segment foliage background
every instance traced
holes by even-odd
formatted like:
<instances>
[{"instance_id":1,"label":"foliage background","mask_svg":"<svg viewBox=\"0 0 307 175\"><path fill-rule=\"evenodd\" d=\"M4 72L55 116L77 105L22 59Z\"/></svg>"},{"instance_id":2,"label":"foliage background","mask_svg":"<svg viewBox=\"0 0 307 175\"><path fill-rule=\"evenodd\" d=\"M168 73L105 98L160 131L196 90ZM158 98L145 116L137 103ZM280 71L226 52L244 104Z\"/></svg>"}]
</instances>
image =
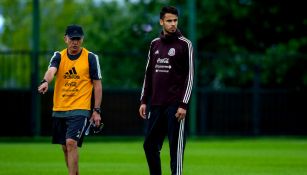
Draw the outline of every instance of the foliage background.
<instances>
[{"instance_id":1,"label":"foliage background","mask_svg":"<svg viewBox=\"0 0 307 175\"><path fill-rule=\"evenodd\" d=\"M196 0L197 46L198 64L198 86L218 88L229 87L237 87L244 88L253 86L256 75L260 76L260 86L266 88L280 88L301 89L306 88L307 82L306 62L307 30L307 14L302 3L298 1L270 0L266 1L244 0ZM179 27L183 34L188 37L187 23L189 12L187 6L187 1L181 0L176 1L166 0L113 1L93 0L58 0L52 1L40 0L40 50L50 52L64 48L63 38L65 27L69 24L76 23L82 25L85 31L85 47L99 54L101 59L105 85L111 87L120 87L135 88L141 86L148 47L151 40L157 36L161 29L158 23L159 19L159 12L162 5L175 5L180 11ZM0 51L32 50L32 0L1 0L0 5L0 14L4 20L0 33ZM45 66L41 72L45 71Z\"/></svg>"}]
</instances>

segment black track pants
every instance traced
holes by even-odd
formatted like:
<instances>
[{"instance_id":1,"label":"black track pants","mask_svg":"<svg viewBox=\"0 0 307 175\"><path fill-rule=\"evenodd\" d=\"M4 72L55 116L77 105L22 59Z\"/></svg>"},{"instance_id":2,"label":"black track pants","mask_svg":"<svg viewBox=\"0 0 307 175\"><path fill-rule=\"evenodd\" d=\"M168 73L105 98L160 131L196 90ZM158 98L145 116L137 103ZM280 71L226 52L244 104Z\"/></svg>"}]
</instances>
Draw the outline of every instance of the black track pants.
<instances>
[{"instance_id":1,"label":"black track pants","mask_svg":"<svg viewBox=\"0 0 307 175\"><path fill-rule=\"evenodd\" d=\"M182 175L183 158L186 139L185 130L184 132L185 124L185 120L178 121L175 115L178 109L178 105L173 105L169 106L152 106L150 111L148 115L145 141L144 142L144 150L146 155L147 161L149 167L150 175L162 175L161 165L160 154L165 136L168 135L169 145L171 160L170 164L172 175Z\"/></svg>"}]
</instances>

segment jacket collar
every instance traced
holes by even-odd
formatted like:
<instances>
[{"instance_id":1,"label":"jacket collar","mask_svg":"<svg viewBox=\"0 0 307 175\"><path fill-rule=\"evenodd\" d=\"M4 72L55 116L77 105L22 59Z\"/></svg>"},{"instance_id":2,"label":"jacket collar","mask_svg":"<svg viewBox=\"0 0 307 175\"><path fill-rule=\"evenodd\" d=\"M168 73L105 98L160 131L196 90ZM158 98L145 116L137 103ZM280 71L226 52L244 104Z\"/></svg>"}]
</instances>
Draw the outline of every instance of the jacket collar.
<instances>
[{"instance_id":1,"label":"jacket collar","mask_svg":"<svg viewBox=\"0 0 307 175\"><path fill-rule=\"evenodd\" d=\"M165 42L170 42L175 40L181 36L182 36L181 31L180 33L179 29L177 29L176 32L173 33L168 35L164 35L163 31L161 31L160 36L161 40Z\"/></svg>"}]
</instances>

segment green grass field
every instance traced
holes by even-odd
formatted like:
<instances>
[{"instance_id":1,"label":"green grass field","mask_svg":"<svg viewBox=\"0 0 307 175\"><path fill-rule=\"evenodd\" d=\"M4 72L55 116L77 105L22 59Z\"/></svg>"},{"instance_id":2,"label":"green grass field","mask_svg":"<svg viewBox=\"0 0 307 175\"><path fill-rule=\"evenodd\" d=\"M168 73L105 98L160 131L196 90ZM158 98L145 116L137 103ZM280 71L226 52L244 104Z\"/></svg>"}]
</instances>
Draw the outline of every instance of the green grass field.
<instances>
[{"instance_id":1,"label":"green grass field","mask_svg":"<svg viewBox=\"0 0 307 175\"><path fill-rule=\"evenodd\" d=\"M186 147L184 163L184 174L187 175L307 175L307 138L205 138L198 139L188 139ZM80 150L80 175L144 175L148 174L147 166L142 146L142 138L129 138L123 139L100 137L86 139L83 146ZM0 175L63 175L67 173L61 149L59 145L53 145L49 143L49 138L44 138L48 141L33 141L26 139L12 140L0 139ZM164 175L170 174L169 169L168 145L166 140L161 154Z\"/></svg>"}]
</instances>

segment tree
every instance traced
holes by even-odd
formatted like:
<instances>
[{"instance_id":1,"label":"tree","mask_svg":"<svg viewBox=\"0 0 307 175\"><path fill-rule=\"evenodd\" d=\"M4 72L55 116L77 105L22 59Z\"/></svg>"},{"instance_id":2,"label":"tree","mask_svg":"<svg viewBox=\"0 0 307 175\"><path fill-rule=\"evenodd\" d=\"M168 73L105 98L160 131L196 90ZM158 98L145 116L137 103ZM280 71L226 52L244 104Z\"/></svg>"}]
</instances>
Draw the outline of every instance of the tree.
<instances>
[{"instance_id":1,"label":"tree","mask_svg":"<svg viewBox=\"0 0 307 175\"><path fill-rule=\"evenodd\" d=\"M244 0L203 0L197 1L197 38L199 61L199 86L226 87L248 87L252 85L255 74L255 67L260 67L262 87L307 87L307 72L301 65L306 63L307 45L307 14L304 9L304 5L300 2L279 1L275 0L262 1ZM78 0L58 0L56 1L40 1L40 17L41 21L40 32L40 50L45 51L59 50L65 47L63 39L65 27L69 24L76 23L84 26L85 34L85 47L97 52L102 60L106 84L111 86L130 87L137 87L141 85L148 48L151 40L157 36L161 29L158 23L160 7L167 4L178 7L180 14L179 27L184 35L187 36L188 13L194 13L187 11L186 0L173 1L165 0L141 0L137 3L127 0L122 5L117 1L107 2L103 1L87 0L82 1ZM0 35L0 48L7 50L31 50L32 28L32 0L1 0L0 5L0 13L5 19L3 31ZM41 60L47 63L49 60Z\"/></svg>"},{"instance_id":2,"label":"tree","mask_svg":"<svg viewBox=\"0 0 307 175\"><path fill-rule=\"evenodd\" d=\"M199 54L213 58L217 58L220 60L210 59L213 61L210 65L216 66L209 71L207 61L202 59L200 67L200 81L201 85L212 86L217 83L223 86L228 86L249 87L253 83L254 71L254 66L259 66L261 75L261 83L263 87L288 87L307 86L306 82L307 72L298 65L307 61L302 54L306 54L307 38L307 13L305 13L304 5L300 2L278 1L274 0L266 1L238 0L223 0L215 1L206 0L197 2L198 11L197 11L198 38L199 52L208 54ZM289 73L297 69L298 74ZM285 78L290 75L297 75L290 78Z\"/></svg>"}]
</instances>

